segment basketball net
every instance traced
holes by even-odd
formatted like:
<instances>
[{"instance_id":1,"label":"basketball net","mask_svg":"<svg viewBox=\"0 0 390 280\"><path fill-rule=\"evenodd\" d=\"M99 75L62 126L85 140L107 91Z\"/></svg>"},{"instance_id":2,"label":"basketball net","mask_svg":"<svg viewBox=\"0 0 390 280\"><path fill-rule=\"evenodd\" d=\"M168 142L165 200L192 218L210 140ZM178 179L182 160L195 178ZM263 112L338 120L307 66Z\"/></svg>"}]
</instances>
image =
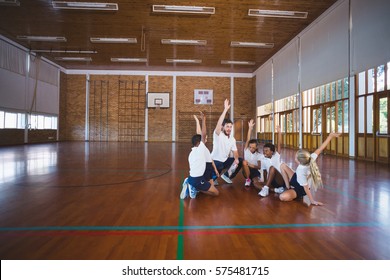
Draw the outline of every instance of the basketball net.
<instances>
[{"instance_id":1,"label":"basketball net","mask_svg":"<svg viewBox=\"0 0 390 280\"><path fill-rule=\"evenodd\" d=\"M156 110L160 110L160 105L156 105Z\"/></svg>"}]
</instances>

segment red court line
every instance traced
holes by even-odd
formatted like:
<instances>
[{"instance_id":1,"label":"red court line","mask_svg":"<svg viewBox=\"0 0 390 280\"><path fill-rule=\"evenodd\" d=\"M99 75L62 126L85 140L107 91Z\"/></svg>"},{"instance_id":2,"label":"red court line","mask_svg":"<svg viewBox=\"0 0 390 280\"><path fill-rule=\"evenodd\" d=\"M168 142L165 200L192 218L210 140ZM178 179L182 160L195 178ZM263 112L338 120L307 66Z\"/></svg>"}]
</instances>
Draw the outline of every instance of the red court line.
<instances>
[{"instance_id":1,"label":"red court line","mask_svg":"<svg viewBox=\"0 0 390 280\"><path fill-rule=\"evenodd\" d=\"M205 230L201 231L195 230L187 230L180 232L175 230L157 231L117 231L66 231L68 230L60 231L36 231L4 232L0 233L0 237L9 236L147 236L154 235L158 236L167 235L238 235L261 234L266 234L273 233L271 234L296 233L318 232L335 231L333 230L349 232L350 231L361 231L372 230L375 228L369 227L316 227L312 228L271 229L251 230L244 230L234 231L218 230L213 231Z\"/></svg>"}]
</instances>

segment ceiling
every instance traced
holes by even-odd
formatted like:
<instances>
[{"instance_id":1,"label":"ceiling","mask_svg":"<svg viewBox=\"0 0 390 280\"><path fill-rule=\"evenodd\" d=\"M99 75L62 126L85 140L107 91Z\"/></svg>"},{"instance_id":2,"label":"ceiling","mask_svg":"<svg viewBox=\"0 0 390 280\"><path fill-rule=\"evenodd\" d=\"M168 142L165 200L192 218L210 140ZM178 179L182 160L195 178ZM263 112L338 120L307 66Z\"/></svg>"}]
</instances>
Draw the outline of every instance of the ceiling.
<instances>
[{"instance_id":1,"label":"ceiling","mask_svg":"<svg viewBox=\"0 0 390 280\"><path fill-rule=\"evenodd\" d=\"M41 55L66 69L170 71L205 71L239 73L252 73L280 49L338 0L228 0L208 1L140 0L136 1L116 0L71 0L75 2L87 2L116 3L119 9L115 11L60 9L54 8L51 0L18 0L20 6L0 5L0 34L9 39L31 50L46 50ZM153 12L153 5L198 6L215 8L215 14L189 14ZM248 9L291 11L307 12L307 18L258 17L248 15ZM162 39L206 40L206 45L197 46L189 45L168 45L160 43ZM66 38L66 42L44 42L18 39L18 36L58 36ZM137 43L92 43L90 37L117 38L136 38ZM273 48L230 47L232 41L273 43ZM111 58L146 58L147 62L112 62ZM199 59L202 63L168 63L165 59ZM57 57L90 57L92 61L59 61ZM254 65L239 65L221 64L221 60L238 61L252 61ZM96 51L90 54L77 53L81 51ZM67 51L62 53L55 51ZM1 0L7 2L12 0Z\"/></svg>"}]
</instances>

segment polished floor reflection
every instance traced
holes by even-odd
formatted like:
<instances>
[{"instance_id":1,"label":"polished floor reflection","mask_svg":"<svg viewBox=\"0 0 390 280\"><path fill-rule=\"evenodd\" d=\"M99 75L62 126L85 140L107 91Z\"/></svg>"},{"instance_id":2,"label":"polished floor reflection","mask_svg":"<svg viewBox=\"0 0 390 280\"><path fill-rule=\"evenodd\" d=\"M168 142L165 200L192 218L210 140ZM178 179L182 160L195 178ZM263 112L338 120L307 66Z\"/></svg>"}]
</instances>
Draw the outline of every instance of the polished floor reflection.
<instances>
[{"instance_id":1,"label":"polished floor reflection","mask_svg":"<svg viewBox=\"0 0 390 280\"><path fill-rule=\"evenodd\" d=\"M390 166L323 155L318 160L325 186L315 194L317 199L325 203L322 207L306 206L300 201L280 202L276 193L261 199L254 188L248 190L243 187L244 179L240 173L234 180L233 185L224 184L220 179L220 196L213 198L201 194L195 199L180 200L181 183L188 173L187 159L191 146L185 143L98 143L69 142L61 143L5 147L0 148L0 258L5 259L304 259L390 259ZM294 151L286 149L282 151L282 158L295 169Z\"/></svg>"}]
</instances>

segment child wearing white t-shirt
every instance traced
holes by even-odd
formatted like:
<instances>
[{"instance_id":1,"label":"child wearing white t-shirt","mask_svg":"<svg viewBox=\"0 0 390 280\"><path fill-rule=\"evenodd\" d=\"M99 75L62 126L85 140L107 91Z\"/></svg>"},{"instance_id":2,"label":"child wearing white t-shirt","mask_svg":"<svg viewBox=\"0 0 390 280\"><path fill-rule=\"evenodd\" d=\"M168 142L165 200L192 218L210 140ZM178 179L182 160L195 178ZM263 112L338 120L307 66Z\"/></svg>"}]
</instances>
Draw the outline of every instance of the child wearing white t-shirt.
<instances>
[{"instance_id":1,"label":"child wearing white t-shirt","mask_svg":"<svg viewBox=\"0 0 390 280\"><path fill-rule=\"evenodd\" d=\"M252 118L248 123L248 128L247 139L244 148L244 157L242 169L245 180L245 187L249 187L253 181L253 183L256 188L261 189L260 185L257 184L264 180L263 179L260 172L262 163L261 163L264 159L264 155L260 154L258 151L257 139L251 139L251 134L255 123Z\"/></svg>"},{"instance_id":2,"label":"child wearing white t-shirt","mask_svg":"<svg viewBox=\"0 0 390 280\"><path fill-rule=\"evenodd\" d=\"M183 199L189 195L191 198L195 198L198 192L200 191L207 194L216 196L220 193L215 187L212 179L212 175L213 171L218 172L214 163L211 157L210 151L208 149L205 145L206 140L207 142L206 129L206 118L201 111L202 125L202 130L200 127L199 120L194 114L194 118L196 121L196 126L197 134L192 137L192 142L193 146L188 158L190 169L190 176L184 180L181 195L180 193L180 198Z\"/></svg>"},{"instance_id":3,"label":"child wearing white t-shirt","mask_svg":"<svg viewBox=\"0 0 390 280\"><path fill-rule=\"evenodd\" d=\"M291 201L298 198L303 198L303 200L308 206L312 204L315 205L323 205L323 202L315 201L311 192L311 188L312 186L314 191L323 186L320 172L316 163L317 158L330 142L332 139L340 136L340 133L330 133L326 140L322 144L315 152L311 154L305 150L299 150L296 154L296 162L299 164L295 172L285 164L281 164L281 171L290 179L289 183L291 188L282 193L279 197L281 201Z\"/></svg>"}]
</instances>

